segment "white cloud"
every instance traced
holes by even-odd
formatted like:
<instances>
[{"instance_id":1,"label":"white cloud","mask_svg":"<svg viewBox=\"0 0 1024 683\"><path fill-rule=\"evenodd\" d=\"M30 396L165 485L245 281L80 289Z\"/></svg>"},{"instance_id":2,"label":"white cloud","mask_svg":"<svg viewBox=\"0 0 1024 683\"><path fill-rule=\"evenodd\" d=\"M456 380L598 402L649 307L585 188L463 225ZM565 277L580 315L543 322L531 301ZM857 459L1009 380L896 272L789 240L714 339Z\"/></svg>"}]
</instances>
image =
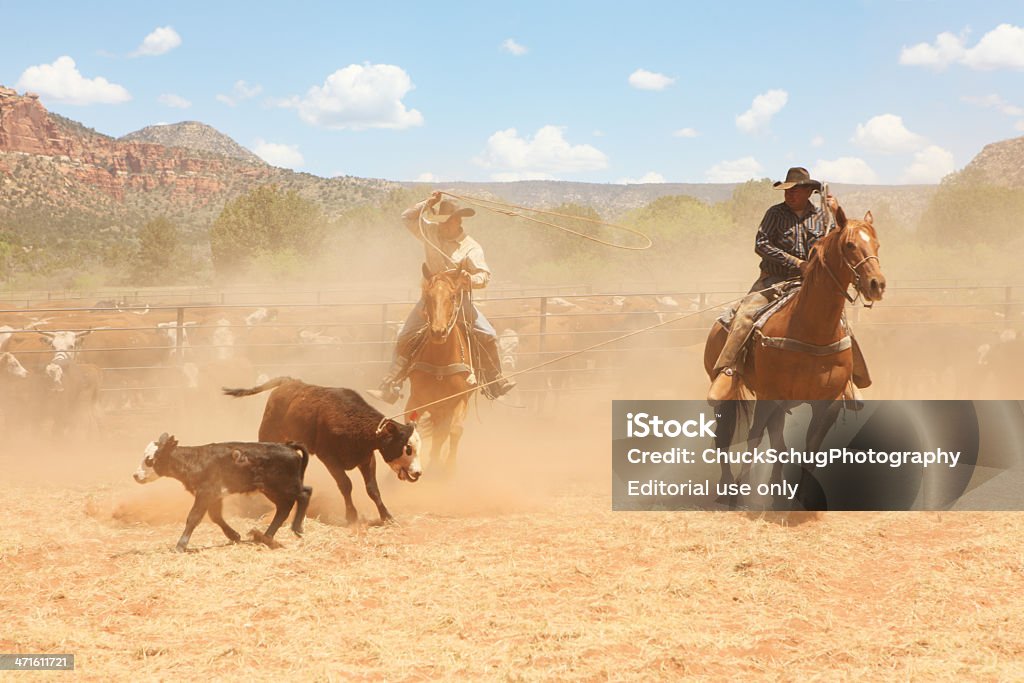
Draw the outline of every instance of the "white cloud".
<instances>
[{"instance_id":1,"label":"white cloud","mask_svg":"<svg viewBox=\"0 0 1024 683\"><path fill-rule=\"evenodd\" d=\"M296 145L288 145L268 142L262 139L257 138L252 150L255 154L271 165L281 167L293 169L303 165L304 159Z\"/></svg>"},{"instance_id":2,"label":"white cloud","mask_svg":"<svg viewBox=\"0 0 1024 683\"><path fill-rule=\"evenodd\" d=\"M506 52L515 56L522 56L528 52L528 48L518 43L513 38L508 38L502 42L501 49Z\"/></svg>"},{"instance_id":3,"label":"white cloud","mask_svg":"<svg viewBox=\"0 0 1024 683\"><path fill-rule=\"evenodd\" d=\"M675 130L672 134L673 137L694 138L700 134L693 128L688 127Z\"/></svg>"},{"instance_id":4,"label":"white cloud","mask_svg":"<svg viewBox=\"0 0 1024 683\"><path fill-rule=\"evenodd\" d=\"M968 103L976 105L981 107L994 109L1008 116L1020 116L1024 115L1024 108L1009 103L1004 100L997 94L994 94L982 97L965 96L961 99Z\"/></svg>"},{"instance_id":5,"label":"white cloud","mask_svg":"<svg viewBox=\"0 0 1024 683\"><path fill-rule=\"evenodd\" d=\"M401 99L414 87L408 74L398 66L382 64L352 64L329 75L323 85L311 87L303 98L294 97L281 105L297 109L301 119L309 124L335 130L363 130L371 128L402 129L423 125L423 115L416 109L407 109Z\"/></svg>"},{"instance_id":6,"label":"white cloud","mask_svg":"<svg viewBox=\"0 0 1024 683\"><path fill-rule=\"evenodd\" d=\"M901 50L899 64L911 66L924 66L939 70L946 68L951 64L958 63L977 70L1015 69L1024 70L1024 28L1004 23L984 35L974 47L966 48L966 35L956 36L948 32L944 32L938 35L934 43L921 43Z\"/></svg>"},{"instance_id":7,"label":"white cloud","mask_svg":"<svg viewBox=\"0 0 1024 683\"><path fill-rule=\"evenodd\" d=\"M185 109L191 107L191 102L188 100L176 94L166 93L161 95L157 98L159 103L173 108Z\"/></svg>"},{"instance_id":8,"label":"white cloud","mask_svg":"<svg viewBox=\"0 0 1024 683\"><path fill-rule=\"evenodd\" d=\"M603 131L599 129L595 129L591 134L595 137L605 137L606 134Z\"/></svg>"},{"instance_id":9,"label":"white cloud","mask_svg":"<svg viewBox=\"0 0 1024 683\"><path fill-rule=\"evenodd\" d=\"M129 101L132 97L125 88L120 85L111 83L101 76L91 79L83 77L79 72L73 59L66 55L60 57L51 64L45 64L28 67L22 74L16 84L17 89L32 91L58 102L79 105L84 105L100 103L113 104Z\"/></svg>"},{"instance_id":10,"label":"white cloud","mask_svg":"<svg viewBox=\"0 0 1024 683\"><path fill-rule=\"evenodd\" d=\"M649 171L639 178L621 178L615 183L628 185L633 184L642 184L665 183L665 178L659 173L653 171Z\"/></svg>"},{"instance_id":11,"label":"white cloud","mask_svg":"<svg viewBox=\"0 0 1024 683\"><path fill-rule=\"evenodd\" d=\"M749 110L736 117L736 125L742 132L753 133L765 129L773 116L783 109L788 100L788 93L780 89L773 89L755 97Z\"/></svg>"},{"instance_id":12,"label":"white cloud","mask_svg":"<svg viewBox=\"0 0 1024 683\"><path fill-rule=\"evenodd\" d=\"M819 147L823 145L825 141L823 136L818 135L811 139L810 143L812 147Z\"/></svg>"},{"instance_id":13,"label":"white cloud","mask_svg":"<svg viewBox=\"0 0 1024 683\"><path fill-rule=\"evenodd\" d=\"M963 61L965 65L978 70L992 70L1004 68L1024 70L1024 28L1007 24L1002 24L983 36L976 46L968 50Z\"/></svg>"},{"instance_id":14,"label":"white cloud","mask_svg":"<svg viewBox=\"0 0 1024 683\"><path fill-rule=\"evenodd\" d=\"M906 183L920 183L924 184L937 183L945 176L955 171L955 162L951 152L936 145L931 145L915 154L913 163L905 170L901 180Z\"/></svg>"},{"instance_id":15,"label":"white cloud","mask_svg":"<svg viewBox=\"0 0 1024 683\"><path fill-rule=\"evenodd\" d=\"M908 152L922 149L927 143L927 139L910 131L904 126L902 117L891 114L885 114L874 117L864 124L858 124L852 142L871 150L884 153Z\"/></svg>"},{"instance_id":16,"label":"white cloud","mask_svg":"<svg viewBox=\"0 0 1024 683\"><path fill-rule=\"evenodd\" d=\"M913 66L924 66L940 70L963 59L966 52L964 45L964 38L956 36L949 32L945 32L938 35L934 44L920 43L911 47L902 49L899 58L899 64Z\"/></svg>"},{"instance_id":17,"label":"white cloud","mask_svg":"<svg viewBox=\"0 0 1024 683\"><path fill-rule=\"evenodd\" d=\"M669 77L663 74L653 72L643 69L638 69L628 76L628 84L637 89L644 90L652 90L659 91L664 89L675 82L675 78Z\"/></svg>"},{"instance_id":18,"label":"white cloud","mask_svg":"<svg viewBox=\"0 0 1024 683\"><path fill-rule=\"evenodd\" d=\"M181 45L182 40L179 34L170 26L158 27L145 37L142 43L130 56L158 56L166 53Z\"/></svg>"},{"instance_id":19,"label":"white cloud","mask_svg":"<svg viewBox=\"0 0 1024 683\"><path fill-rule=\"evenodd\" d=\"M744 182L764 175L764 170L761 164L752 157L746 157L736 160L719 162L704 173L709 183L727 183Z\"/></svg>"},{"instance_id":20,"label":"white cloud","mask_svg":"<svg viewBox=\"0 0 1024 683\"><path fill-rule=\"evenodd\" d=\"M415 178L415 182L436 182L440 180L435 174L428 172L421 173Z\"/></svg>"},{"instance_id":21,"label":"white cloud","mask_svg":"<svg viewBox=\"0 0 1024 683\"><path fill-rule=\"evenodd\" d=\"M812 176L825 182L834 182L856 184L877 184L879 180L877 173L862 159L854 157L841 157L834 160L818 160L812 169Z\"/></svg>"},{"instance_id":22,"label":"white cloud","mask_svg":"<svg viewBox=\"0 0 1024 683\"><path fill-rule=\"evenodd\" d=\"M235 107L241 101L255 97L262 91L262 86L258 84L250 85L243 80L238 80L234 85L230 95L222 94L217 94L215 99L229 106Z\"/></svg>"},{"instance_id":23,"label":"white cloud","mask_svg":"<svg viewBox=\"0 0 1024 683\"><path fill-rule=\"evenodd\" d=\"M564 128L548 125L539 129L532 139L520 136L514 128L498 131L491 135L481 156L473 160L485 168L501 169L495 179L507 179L510 174L519 179L531 179L550 178L552 173L589 171L604 169L609 164L606 155L594 147L586 144L573 145L564 139Z\"/></svg>"},{"instance_id":24,"label":"white cloud","mask_svg":"<svg viewBox=\"0 0 1024 683\"><path fill-rule=\"evenodd\" d=\"M1015 123L1015 130L1020 131L1024 131L1024 120L1022 120Z\"/></svg>"}]
</instances>

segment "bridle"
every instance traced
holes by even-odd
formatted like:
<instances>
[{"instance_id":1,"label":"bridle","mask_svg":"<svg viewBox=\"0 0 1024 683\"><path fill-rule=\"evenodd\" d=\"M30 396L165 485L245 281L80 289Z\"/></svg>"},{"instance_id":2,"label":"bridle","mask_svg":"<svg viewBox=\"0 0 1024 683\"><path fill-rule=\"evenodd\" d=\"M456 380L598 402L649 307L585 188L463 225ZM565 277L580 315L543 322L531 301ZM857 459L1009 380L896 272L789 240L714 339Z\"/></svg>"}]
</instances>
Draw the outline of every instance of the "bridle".
<instances>
[{"instance_id":1,"label":"bridle","mask_svg":"<svg viewBox=\"0 0 1024 683\"><path fill-rule=\"evenodd\" d=\"M860 260L857 264L851 264L842 251L841 240L837 239L839 243L840 257L843 263L852 271L853 277L853 284L856 292L856 296L851 296L848 292L848 287L844 288L828 264L823 256L822 263L826 271L844 297L849 303L854 304L858 299L862 299L862 305L866 308L872 308L874 303L863 298L863 294L860 287L861 277L859 269L863 264L872 259L878 263L879 259L877 255L869 255Z\"/></svg>"},{"instance_id":2,"label":"bridle","mask_svg":"<svg viewBox=\"0 0 1024 683\"><path fill-rule=\"evenodd\" d=\"M446 324L444 333L444 337L447 338L454 328L463 310L464 298L461 287L456 286L455 291L458 302L454 308L451 317ZM434 281L448 273L455 271L449 270L434 275L428 283L428 289Z\"/></svg>"}]
</instances>

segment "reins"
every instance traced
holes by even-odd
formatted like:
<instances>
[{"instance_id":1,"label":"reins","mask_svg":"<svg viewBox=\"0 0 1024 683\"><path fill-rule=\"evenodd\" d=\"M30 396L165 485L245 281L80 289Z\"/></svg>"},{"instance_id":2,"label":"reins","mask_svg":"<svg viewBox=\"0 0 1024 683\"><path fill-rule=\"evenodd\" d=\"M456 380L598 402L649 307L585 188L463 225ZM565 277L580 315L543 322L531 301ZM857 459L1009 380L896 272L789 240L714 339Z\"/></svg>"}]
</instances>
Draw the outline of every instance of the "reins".
<instances>
[{"instance_id":1,"label":"reins","mask_svg":"<svg viewBox=\"0 0 1024 683\"><path fill-rule=\"evenodd\" d=\"M878 262L879 258L875 255L868 255L855 265L852 265L842 254L840 257L844 264L852 270L853 274L853 283L856 294L852 297L848 291L848 285L845 289L822 256L822 264L826 272L835 284L837 288L849 303L854 304L860 299L864 308L873 308L873 302L870 302L863 298L863 294L859 286L861 278L858 269L867 261L873 259Z\"/></svg>"}]
</instances>

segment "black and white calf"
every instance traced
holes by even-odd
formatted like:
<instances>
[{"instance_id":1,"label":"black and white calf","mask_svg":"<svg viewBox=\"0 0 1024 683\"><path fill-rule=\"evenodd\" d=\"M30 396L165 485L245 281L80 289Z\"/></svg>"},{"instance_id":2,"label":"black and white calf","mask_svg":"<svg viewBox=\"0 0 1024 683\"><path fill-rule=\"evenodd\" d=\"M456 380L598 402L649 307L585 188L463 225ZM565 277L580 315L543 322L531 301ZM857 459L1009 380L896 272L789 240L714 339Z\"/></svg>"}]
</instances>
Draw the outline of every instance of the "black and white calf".
<instances>
[{"instance_id":1,"label":"black and white calf","mask_svg":"<svg viewBox=\"0 0 1024 683\"><path fill-rule=\"evenodd\" d=\"M264 534L271 540L295 504L296 510L291 529L300 537L312 489L302 483L310 454L303 445L292 442L285 444L228 442L181 448L175 438L165 433L156 441L147 446L144 458L133 478L139 483L147 483L165 475L179 480L196 498L187 518L185 529L176 546L177 551L184 551L195 528L207 512L232 542L240 541L240 535L226 523L222 514L222 499L225 494L260 491L277 506L276 514Z\"/></svg>"}]
</instances>

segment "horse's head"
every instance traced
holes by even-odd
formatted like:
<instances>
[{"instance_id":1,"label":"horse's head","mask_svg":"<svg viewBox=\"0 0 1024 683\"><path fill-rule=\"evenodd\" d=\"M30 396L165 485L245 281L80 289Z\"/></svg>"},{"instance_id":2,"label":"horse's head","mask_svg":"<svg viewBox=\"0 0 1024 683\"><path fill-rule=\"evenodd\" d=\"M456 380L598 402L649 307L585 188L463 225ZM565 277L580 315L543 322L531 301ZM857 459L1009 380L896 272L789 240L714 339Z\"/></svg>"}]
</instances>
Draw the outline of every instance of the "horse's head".
<instances>
[{"instance_id":1,"label":"horse's head","mask_svg":"<svg viewBox=\"0 0 1024 683\"><path fill-rule=\"evenodd\" d=\"M878 255L880 246L870 210L866 213L863 220L847 219L841 207L836 214L838 229L821 240L816 247L821 262L843 289L852 283L866 302L874 302L882 299L886 285L886 279L880 267Z\"/></svg>"},{"instance_id":2,"label":"horse's head","mask_svg":"<svg viewBox=\"0 0 1024 683\"><path fill-rule=\"evenodd\" d=\"M430 338L433 343L444 343L453 329L461 311L464 291L470 288L470 274L460 266L431 276L424 263L423 270L424 281L423 286L424 311L429 327Z\"/></svg>"}]
</instances>

